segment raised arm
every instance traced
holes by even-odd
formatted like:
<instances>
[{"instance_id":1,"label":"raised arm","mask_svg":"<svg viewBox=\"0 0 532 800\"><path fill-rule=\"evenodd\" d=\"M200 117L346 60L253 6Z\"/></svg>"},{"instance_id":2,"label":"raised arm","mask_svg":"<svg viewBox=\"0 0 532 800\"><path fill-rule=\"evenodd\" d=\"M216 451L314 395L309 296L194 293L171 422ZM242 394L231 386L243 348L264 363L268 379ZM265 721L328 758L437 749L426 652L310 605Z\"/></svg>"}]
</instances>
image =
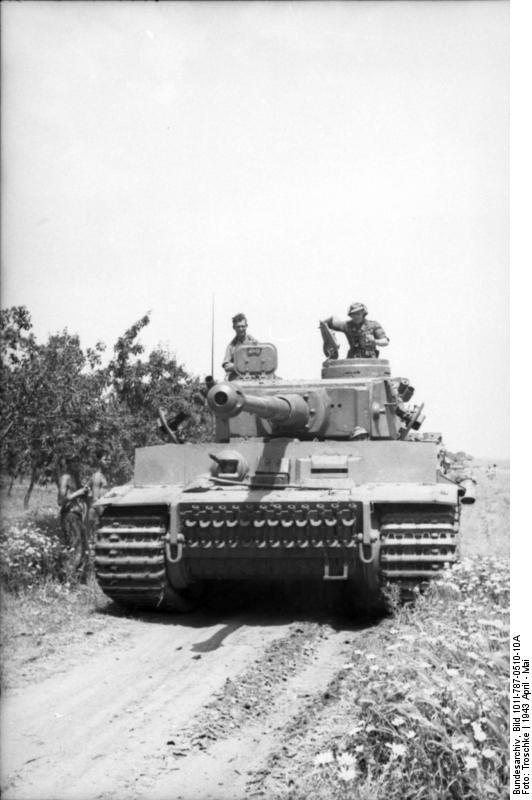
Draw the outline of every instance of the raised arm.
<instances>
[{"instance_id":1,"label":"raised arm","mask_svg":"<svg viewBox=\"0 0 532 800\"><path fill-rule=\"evenodd\" d=\"M373 335L375 340L375 344L381 347L387 346L389 343L389 339L386 335L384 329L377 323L373 331Z\"/></svg>"}]
</instances>

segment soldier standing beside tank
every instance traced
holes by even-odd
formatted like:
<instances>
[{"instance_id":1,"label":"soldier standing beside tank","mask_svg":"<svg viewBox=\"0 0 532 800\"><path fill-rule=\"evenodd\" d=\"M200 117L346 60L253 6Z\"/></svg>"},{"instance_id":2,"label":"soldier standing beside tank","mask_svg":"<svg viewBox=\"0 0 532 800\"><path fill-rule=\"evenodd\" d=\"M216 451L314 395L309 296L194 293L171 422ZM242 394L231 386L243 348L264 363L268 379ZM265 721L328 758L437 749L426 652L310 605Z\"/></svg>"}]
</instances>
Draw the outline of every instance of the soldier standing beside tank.
<instances>
[{"instance_id":1,"label":"soldier standing beside tank","mask_svg":"<svg viewBox=\"0 0 532 800\"><path fill-rule=\"evenodd\" d=\"M88 528L88 520L90 496L90 486L81 484L79 462L75 456L61 461L61 473L58 483L58 496L57 500L60 507L60 522L62 543L67 552L65 567L69 578L72 573L82 581L86 581L89 569Z\"/></svg>"},{"instance_id":2,"label":"soldier standing beside tank","mask_svg":"<svg viewBox=\"0 0 532 800\"><path fill-rule=\"evenodd\" d=\"M89 491L92 502L88 511L87 526L87 542L89 553L89 568L92 567L94 551L94 545L96 533L101 513L100 507L94 507L94 503L100 499L107 491L109 486L106 474L108 470L110 462L110 457L108 453L102 450L97 453L97 465L88 482Z\"/></svg>"},{"instance_id":3,"label":"soldier standing beside tank","mask_svg":"<svg viewBox=\"0 0 532 800\"><path fill-rule=\"evenodd\" d=\"M242 313L238 313L232 319L232 326L236 333L235 337L231 340L226 349L222 365L226 373L226 380L232 380L238 377L237 373L235 372L233 360L234 354L236 347L245 344L257 344L257 340L253 337L247 334L247 321L246 316Z\"/></svg>"},{"instance_id":4,"label":"soldier standing beside tank","mask_svg":"<svg viewBox=\"0 0 532 800\"><path fill-rule=\"evenodd\" d=\"M98 460L96 469L90 477L89 484L93 502L99 500L107 491L109 485L106 475L110 462L110 457L105 451L101 451L98 455ZM91 509L96 512L96 509Z\"/></svg>"},{"instance_id":5,"label":"soldier standing beside tank","mask_svg":"<svg viewBox=\"0 0 532 800\"><path fill-rule=\"evenodd\" d=\"M324 320L325 324L333 330L340 331L345 334L349 344L348 358L378 358L379 354L377 346L382 347L389 345L389 340L380 324L375 321L366 319L368 311L364 304L357 302L350 304L347 312L350 319L343 321L337 317L332 316Z\"/></svg>"}]
</instances>

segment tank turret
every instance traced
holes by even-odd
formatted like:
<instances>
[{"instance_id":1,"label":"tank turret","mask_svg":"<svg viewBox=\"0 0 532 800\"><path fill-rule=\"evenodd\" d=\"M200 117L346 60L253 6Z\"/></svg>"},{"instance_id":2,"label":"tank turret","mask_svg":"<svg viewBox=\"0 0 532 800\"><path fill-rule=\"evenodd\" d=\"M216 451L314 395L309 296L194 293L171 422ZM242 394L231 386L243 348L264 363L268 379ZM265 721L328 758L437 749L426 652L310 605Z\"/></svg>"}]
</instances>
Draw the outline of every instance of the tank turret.
<instances>
[{"instance_id":1,"label":"tank turret","mask_svg":"<svg viewBox=\"0 0 532 800\"><path fill-rule=\"evenodd\" d=\"M351 359L326 361L322 366L322 381L281 381L257 366L256 371L249 371L250 358L246 358L248 371L240 374L240 379L208 386L207 402L216 419L216 440L226 442L233 438L257 438L293 435L305 439L335 440L342 439L403 439L413 435L422 425L424 417L421 413L423 406L409 406L405 401L411 399L414 389L406 379L392 379L388 361L379 359ZM242 350L252 350L258 364L263 364L262 348L266 348L269 356L274 346L258 344L252 347L242 346ZM244 361L243 355L236 351L235 362Z\"/></svg>"}]
</instances>

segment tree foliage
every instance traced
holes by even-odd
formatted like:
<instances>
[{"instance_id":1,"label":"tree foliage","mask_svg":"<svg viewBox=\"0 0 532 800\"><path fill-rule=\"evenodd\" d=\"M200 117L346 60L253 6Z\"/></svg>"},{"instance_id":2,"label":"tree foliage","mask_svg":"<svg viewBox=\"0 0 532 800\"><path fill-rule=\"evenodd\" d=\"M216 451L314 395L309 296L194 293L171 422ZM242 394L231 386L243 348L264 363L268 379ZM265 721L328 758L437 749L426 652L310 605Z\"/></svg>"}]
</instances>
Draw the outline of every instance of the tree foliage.
<instances>
[{"instance_id":1,"label":"tree foliage","mask_svg":"<svg viewBox=\"0 0 532 800\"><path fill-rule=\"evenodd\" d=\"M2 472L12 479L29 476L28 499L35 482L56 478L59 459L76 455L88 469L95 464L99 454L104 450L111 456L110 475L112 482L127 480L131 476L135 447L161 443L161 429L158 423L158 409L165 408L181 421L180 436L193 441L210 438L210 418L206 410L200 382L162 348L156 348L143 359L144 349L138 337L150 320L148 314L136 322L116 341L109 364L103 365L104 345L98 341L93 348L83 349L78 336L65 330L50 336L44 344L38 342L32 330L31 316L24 306L2 310L0 344L3 369L2 396L3 418L0 434Z\"/></svg>"}]
</instances>

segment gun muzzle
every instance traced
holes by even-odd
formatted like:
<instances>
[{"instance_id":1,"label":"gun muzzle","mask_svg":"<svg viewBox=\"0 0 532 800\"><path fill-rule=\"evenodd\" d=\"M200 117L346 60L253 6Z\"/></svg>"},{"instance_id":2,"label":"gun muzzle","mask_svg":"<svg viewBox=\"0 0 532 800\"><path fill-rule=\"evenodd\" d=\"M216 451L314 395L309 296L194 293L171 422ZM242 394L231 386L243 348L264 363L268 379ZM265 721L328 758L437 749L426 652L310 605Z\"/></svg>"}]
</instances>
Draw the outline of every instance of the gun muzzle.
<instances>
[{"instance_id":1,"label":"gun muzzle","mask_svg":"<svg viewBox=\"0 0 532 800\"><path fill-rule=\"evenodd\" d=\"M275 395L261 396L247 395L239 388L228 383L219 383L211 388L207 396L208 405L217 417L227 419L236 416L244 411L255 414L261 418L270 420L274 423L282 423L295 429L304 428L308 421L310 414L308 405L300 395Z\"/></svg>"}]
</instances>

